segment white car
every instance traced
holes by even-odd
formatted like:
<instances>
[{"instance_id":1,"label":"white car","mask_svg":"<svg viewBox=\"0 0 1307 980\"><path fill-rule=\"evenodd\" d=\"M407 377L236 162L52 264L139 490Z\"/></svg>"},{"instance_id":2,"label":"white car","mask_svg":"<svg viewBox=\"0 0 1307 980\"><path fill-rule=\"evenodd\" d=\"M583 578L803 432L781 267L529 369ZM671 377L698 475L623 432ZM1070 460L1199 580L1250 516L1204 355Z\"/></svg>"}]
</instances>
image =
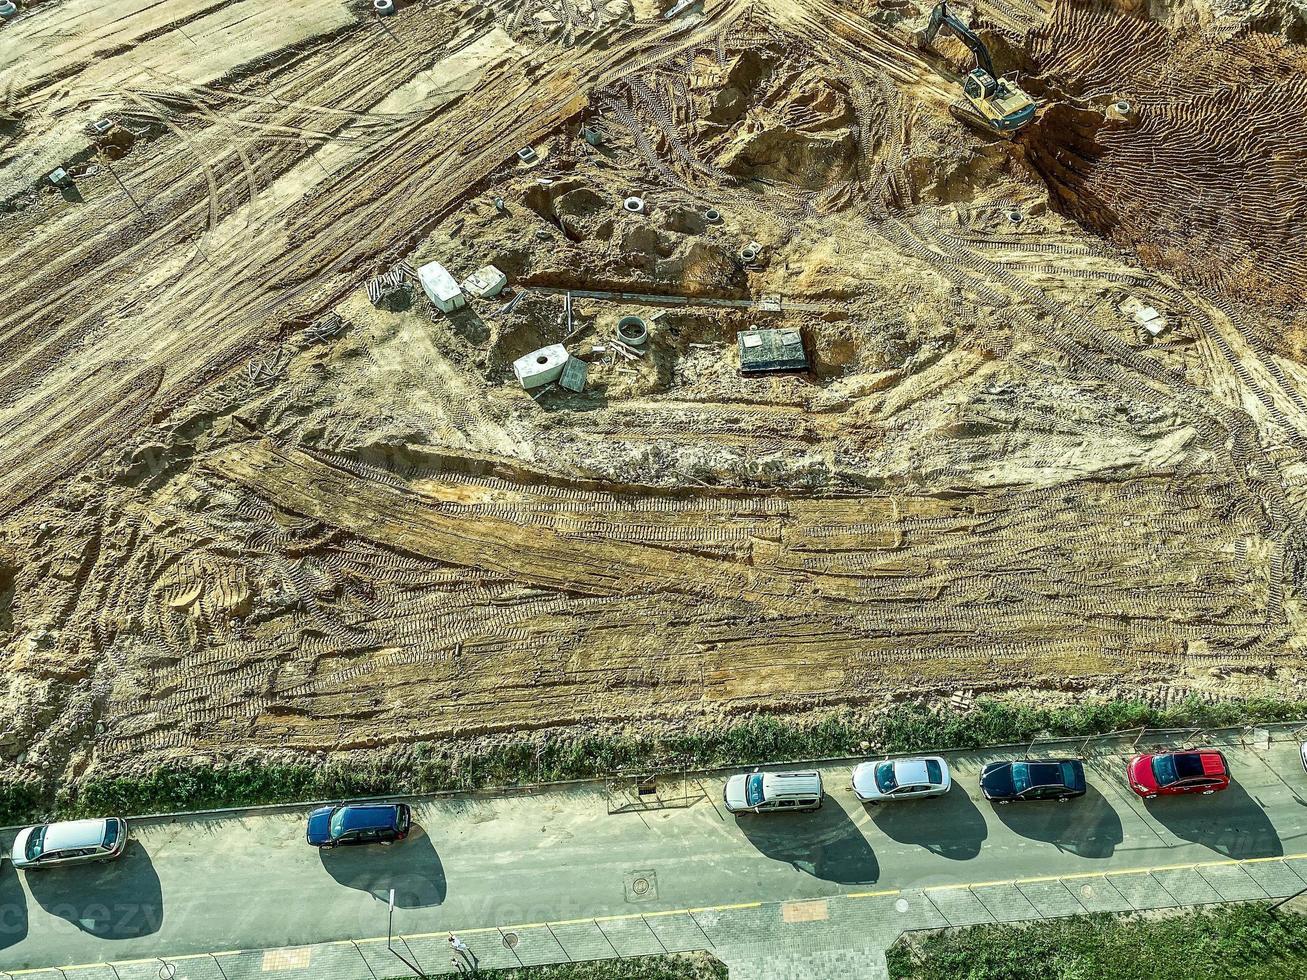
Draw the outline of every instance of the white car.
<instances>
[{"instance_id":1,"label":"white car","mask_svg":"<svg viewBox=\"0 0 1307 980\"><path fill-rule=\"evenodd\" d=\"M115 817L111 818L71 821L26 828L20 831L15 839L11 855L14 866L19 869L34 870L94 861L103 862L115 859L121 855L126 845L128 833L126 821Z\"/></svg>"},{"instance_id":2,"label":"white car","mask_svg":"<svg viewBox=\"0 0 1307 980\"><path fill-rule=\"evenodd\" d=\"M853 770L852 787L860 802L876 804L896 800L933 797L948 792L951 786L951 777L946 761L940 757L898 759L863 763Z\"/></svg>"},{"instance_id":3,"label":"white car","mask_svg":"<svg viewBox=\"0 0 1307 980\"><path fill-rule=\"evenodd\" d=\"M731 776L724 787L724 803L727 810L733 813L801 812L819 809L822 805L824 796L820 774L815 771L795 772L756 772Z\"/></svg>"}]
</instances>

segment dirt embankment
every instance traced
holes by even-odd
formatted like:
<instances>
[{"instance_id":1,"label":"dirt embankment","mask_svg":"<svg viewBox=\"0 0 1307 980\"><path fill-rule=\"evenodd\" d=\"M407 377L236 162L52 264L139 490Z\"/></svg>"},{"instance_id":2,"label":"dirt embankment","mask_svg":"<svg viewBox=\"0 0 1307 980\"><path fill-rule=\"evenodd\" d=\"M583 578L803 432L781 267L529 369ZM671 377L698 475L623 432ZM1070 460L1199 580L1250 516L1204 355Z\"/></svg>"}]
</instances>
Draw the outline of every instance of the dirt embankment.
<instances>
[{"instance_id":1,"label":"dirt embankment","mask_svg":"<svg viewBox=\"0 0 1307 980\"><path fill-rule=\"evenodd\" d=\"M1300 309L1307 300L1307 184L1302 180L1304 127L1307 110L1307 49L1281 36L1223 22L1205 24L1191 8L1165 22L1123 13L1110 4L1061 1L1055 6L1047 26L1036 33L1032 51L1051 91L1074 99L1054 105L1022 141L1029 160L1048 183L1057 207L1111 240L1136 251L1145 264L1171 272L1212 292L1262 304Z\"/></svg>"}]
</instances>

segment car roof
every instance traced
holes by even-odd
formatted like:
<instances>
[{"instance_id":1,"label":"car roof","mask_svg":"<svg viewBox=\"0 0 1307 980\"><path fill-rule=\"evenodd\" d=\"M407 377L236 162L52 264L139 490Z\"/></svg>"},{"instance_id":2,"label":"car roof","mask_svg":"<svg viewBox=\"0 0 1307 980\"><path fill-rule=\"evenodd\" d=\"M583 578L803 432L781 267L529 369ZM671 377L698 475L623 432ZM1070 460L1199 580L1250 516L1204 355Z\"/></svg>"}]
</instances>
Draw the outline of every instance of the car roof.
<instances>
[{"instance_id":1,"label":"car roof","mask_svg":"<svg viewBox=\"0 0 1307 980\"><path fill-rule=\"evenodd\" d=\"M342 830L348 831L364 829L387 828L393 826L398 806L394 804L374 804L370 805L350 805L345 807L345 814L342 820Z\"/></svg>"},{"instance_id":2,"label":"car roof","mask_svg":"<svg viewBox=\"0 0 1307 980\"><path fill-rule=\"evenodd\" d=\"M820 775L816 772L777 772L764 774L764 794L768 797L783 795L817 796L821 787Z\"/></svg>"},{"instance_id":3,"label":"car roof","mask_svg":"<svg viewBox=\"0 0 1307 980\"><path fill-rule=\"evenodd\" d=\"M97 846L103 842L108 821L104 819L91 819L49 824L45 834L43 849L48 852Z\"/></svg>"},{"instance_id":4,"label":"car roof","mask_svg":"<svg viewBox=\"0 0 1307 980\"><path fill-rule=\"evenodd\" d=\"M1170 753L1175 760L1177 775L1181 778L1188 778L1200 776L1223 776L1227 772L1222 754L1218 750L1206 749L1195 749Z\"/></svg>"},{"instance_id":5,"label":"car roof","mask_svg":"<svg viewBox=\"0 0 1307 980\"><path fill-rule=\"evenodd\" d=\"M1060 760L1023 760L1028 767L1031 785L1066 785L1062 766L1075 760L1058 759Z\"/></svg>"},{"instance_id":6,"label":"car roof","mask_svg":"<svg viewBox=\"0 0 1307 980\"><path fill-rule=\"evenodd\" d=\"M931 782L925 759L903 759L895 761L894 768L895 778L900 785L926 784Z\"/></svg>"}]
</instances>

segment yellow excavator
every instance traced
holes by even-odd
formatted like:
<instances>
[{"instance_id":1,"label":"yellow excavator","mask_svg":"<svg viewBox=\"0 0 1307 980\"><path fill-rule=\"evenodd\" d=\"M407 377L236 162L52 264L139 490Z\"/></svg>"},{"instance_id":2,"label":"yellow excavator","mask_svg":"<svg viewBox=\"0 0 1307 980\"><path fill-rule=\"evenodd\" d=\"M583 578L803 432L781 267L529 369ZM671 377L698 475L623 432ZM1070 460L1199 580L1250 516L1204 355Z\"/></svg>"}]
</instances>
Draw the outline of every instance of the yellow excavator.
<instances>
[{"instance_id":1,"label":"yellow excavator","mask_svg":"<svg viewBox=\"0 0 1307 980\"><path fill-rule=\"evenodd\" d=\"M940 0L932 11L928 25L918 38L920 47L931 47L941 27L946 27L973 52L977 65L962 81L963 91L970 105L954 105L953 112L962 120L1007 138L1034 119L1036 106L1035 101L1014 83L996 75L988 50L977 34L947 8L946 0Z\"/></svg>"}]
</instances>

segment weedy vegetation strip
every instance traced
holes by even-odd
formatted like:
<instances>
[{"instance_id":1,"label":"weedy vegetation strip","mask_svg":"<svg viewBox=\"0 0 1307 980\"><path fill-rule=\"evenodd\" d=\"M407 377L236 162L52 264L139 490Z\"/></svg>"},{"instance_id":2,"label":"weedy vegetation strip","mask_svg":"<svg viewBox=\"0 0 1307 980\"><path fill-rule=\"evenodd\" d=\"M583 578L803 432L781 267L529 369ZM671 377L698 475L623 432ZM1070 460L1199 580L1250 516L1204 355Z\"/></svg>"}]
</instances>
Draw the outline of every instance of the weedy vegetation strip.
<instances>
[{"instance_id":1,"label":"weedy vegetation strip","mask_svg":"<svg viewBox=\"0 0 1307 980\"><path fill-rule=\"evenodd\" d=\"M990 698L963 712L908 704L877 714L848 709L808 718L762 715L649 735L614 729L587 733L549 732L499 737L460 744L418 742L365 754L355 752L326 761L258 759L229 763L173 763L145 772L98 776L95 769L69 785L31 780L0 781L0 825L78 816L154 813L396 794L406 795L592 778L613 774L700 769L856 755L866 743L870 752L895 753L937 748L972 748L1049 737L1086 736L1137 728L1219 727L1293 720L1307 716L1307 702L1267 699L1212 703L1191 699L1160 709L1139 701L1098 699L1073 706L1036 707Z\"/></svg>"}]
</instances>

